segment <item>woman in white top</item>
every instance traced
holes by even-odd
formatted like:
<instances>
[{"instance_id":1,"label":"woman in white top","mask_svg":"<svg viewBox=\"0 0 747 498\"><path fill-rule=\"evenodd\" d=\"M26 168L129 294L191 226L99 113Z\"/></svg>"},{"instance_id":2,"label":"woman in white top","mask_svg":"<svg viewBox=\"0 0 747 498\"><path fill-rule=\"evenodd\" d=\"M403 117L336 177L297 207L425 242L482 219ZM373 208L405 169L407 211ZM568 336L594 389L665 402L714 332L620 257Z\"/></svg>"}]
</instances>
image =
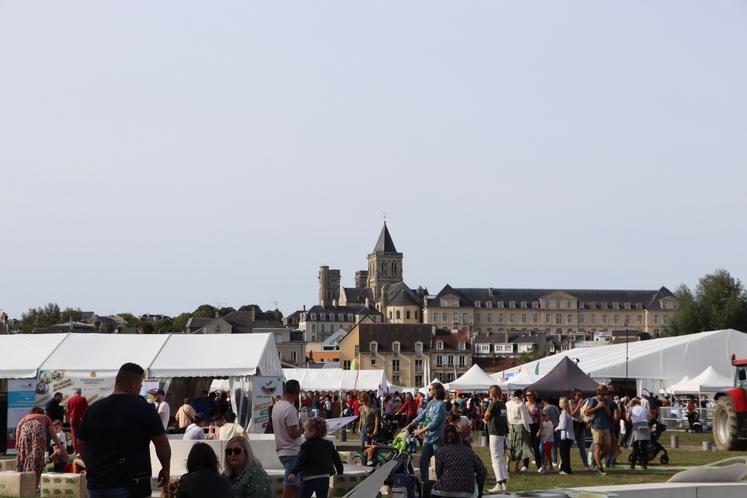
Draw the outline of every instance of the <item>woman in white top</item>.
<instances>
[{"instance_id":1,"label":"woman in white top","mask_svg":"<svg viewBox=\"0 0 747 498\"><path fill-rule=\"evenodd\" d=\"M628 405L626 417L632 424L631 440L633 444L631 465L631 469L635 468L636 461L639 461L643 469L647 470L647 464L648 444L650 440L650 430L649 421L651 417L650 411L646 407L642 406L639 398L633 398Z\"/></svg>"},{"instance_id":2,"label":"woman in white top","mask_svg":"<svg viewBox=\"0 0 747 498\"><path fill-rule=\"evenodd\" d=\"M570 405L567 397L561 397L559 401L559 407L561 411L558 424L555 429L560 435L560 455L561 463L559 475L573 474L571 467L570 460L570 451L575 438L573 418L570 413Z\"/></svg>"}]
</instances>

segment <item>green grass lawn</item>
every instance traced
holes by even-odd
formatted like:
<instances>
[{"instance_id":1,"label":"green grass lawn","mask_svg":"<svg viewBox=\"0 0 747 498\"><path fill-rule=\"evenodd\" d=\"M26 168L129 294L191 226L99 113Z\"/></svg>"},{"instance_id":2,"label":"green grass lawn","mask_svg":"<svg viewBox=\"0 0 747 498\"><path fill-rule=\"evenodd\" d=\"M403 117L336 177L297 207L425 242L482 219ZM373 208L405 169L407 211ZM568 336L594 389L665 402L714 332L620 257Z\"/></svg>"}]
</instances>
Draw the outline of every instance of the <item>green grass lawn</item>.
<instances>
[{"instance_id":1,"label":"green grass lawn","mask_svg":"<svg viewBox=\"0 0 747 498\"><path fill-rule=\"evenodd\" d=\"M573 447L571 457L571 466L574 471L574 475L564 476L559 475L555 472L543 475L537 473L535 465L530 465L530 471L524 474L512 474L509 479L509 491L517 491L546 489L559 487L568 488L589 486L618 485L663 482L679 471L679 467L686 467L703 465L735 456L745 456L744 452L708 452L683 449L667 449L669 455L670 463L665 466L660 464L658 458L650 463L650 470L644 471L639 467L634 471L630 471L628 463L629 450L623 450L623 454L618 457L618 466L608 469L608 476L600 476L595 473L585 471L580 458L577 448ZM485 489L491 489L495 484L494 475L488 449L474 445L475 450L487 467L488 473Z\"/></svg>"}]
</instances>

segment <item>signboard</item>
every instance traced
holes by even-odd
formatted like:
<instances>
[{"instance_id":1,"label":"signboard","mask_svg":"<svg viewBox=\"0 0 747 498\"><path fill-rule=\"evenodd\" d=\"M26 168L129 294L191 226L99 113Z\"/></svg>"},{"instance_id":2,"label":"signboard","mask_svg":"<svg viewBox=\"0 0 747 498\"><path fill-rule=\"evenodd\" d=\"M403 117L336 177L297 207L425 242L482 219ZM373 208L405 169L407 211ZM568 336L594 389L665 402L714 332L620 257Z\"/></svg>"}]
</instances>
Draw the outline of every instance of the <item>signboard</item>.
<instances>
[{"instance_id":1,"label":"signboard","mask_svg":"<svg viewBox=\"0 0 747 498\"><path fill-rule=\"evenodd\" d=\"M282 396L283 377L251 377L253 402L252 405L252 415L250 431L256 433L264 433L269 417L269 410L272 405L272 396Z\"/></svg>"},{"instance_id":2,"label":"signboard","mask_svg":"<svg viewBox=\"0 0 747 498\"><path fill-rule=\"evenodd\" d=\"M46 370L40 372L38 379L8 380L8 409L6 439L6 445L8 454L15 453L15 431L18 423L35 406L43 409L57 391L63 394L61 405L64 406L76 387L80 388L90 404L110 394L114 387L114 378L108 377L98 377L95 371L88 372L86 376L67 376L64 370Z\"/></svg>"}]
</instances>

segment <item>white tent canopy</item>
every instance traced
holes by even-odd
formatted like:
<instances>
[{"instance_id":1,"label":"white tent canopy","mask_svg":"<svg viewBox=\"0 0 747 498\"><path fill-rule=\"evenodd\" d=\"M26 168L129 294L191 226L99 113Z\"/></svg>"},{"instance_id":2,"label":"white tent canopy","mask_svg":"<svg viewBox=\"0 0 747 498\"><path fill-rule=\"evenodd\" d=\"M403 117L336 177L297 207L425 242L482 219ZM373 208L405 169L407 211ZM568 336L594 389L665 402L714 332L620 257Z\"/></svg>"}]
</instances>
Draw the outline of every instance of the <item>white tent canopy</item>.
<instances>
[{"instance_id":1,"label":"white tent canopy","mask_svg":"<svg viewBox=\"0 0 747 498\"><path fill-rule=\"evenodd\" d=\"M449 383L449 390L452 391L460 390L467 391L486 391L491 385L496 385L496 381L492 378L481 368L477 364L473 364L470 369L457 379Z\"/></svg>"},{"instance_id":2,"label":"white tent canopy","mask_svg":"<svg viewBox=\"0 0 747 498\"><path fill-rule=\"evenodd\" d=\"M670 386L669 390L674 393L688 393L715 392L733 386L733 379L717 372L713 367L709 366L705 370L695 377L691 379L684 379L678 383Z\"/></svg>"},{"instance_id":3,"label":"white tent canopy","mask_svg":"<svg viewBox=\"0 0 747 498\"><path fill-rule=\"evenodd\" d=\"M383 370L346 370L330 368L315 369L296 368L282 370L287 380L294 379L299 381L302 389L308 391L346 391L359 390L385 392L389 384Z\"/></svg>"},{"instance_id":4,"label":"white tent canopy","mask_svg":"<svg viewBox=\"0 0 747 498\"><path fill-rule=\"evenodd\" d=\"M157 378L180 377L240 377L257 375L282 377L283 373L273 335L269 333L244 334L176 335L171 335L149 367L151 376Z\"/></svg>"},{"instance_id":5,"label":"white tent canopy","mask_svg":"<svg viewBox=\"0 0 747 498\"><path fill-rule=\"evenodd\" d=\"M67 376L86 377L91 372L95 372L96 377L115 377L121 365L128 362L135 363L147 369L164 345L169 339L169 335L145 335L89 334L73 333L68 336L41 366L39 370L65 370Z\"/></svg>"},{"instance_id":6,"label":"white tent canopy","mask_svg":"<svg viewBox=\"0 0 747 498\"><path fill-rule=\"evenodd\" d=\"M521 371L505 379L501 379L500 374L493 374L491 377L497 381L499 386L503 389L508 390L525 389L539 380L544 376L535 374L531 371L527 369L522 369Z\"/></svg>"},{"instance_id":7,"label":"white tent canopy","mask_svg":"<svg viewBox=\"0 0 747 498\"><path fill-rule=\"evenodd\" d=\"M98 375L113 376L124 362L135 362L147 370L150 378L191 377L239 377L255 375L282 377L283 373L272 334L159 335L69 334L9 335L0 336L0 350L3 354L3 359L0 363L0 378L35 378L40 370L63 370L74 375L89 375L92 371Z\"/></svg>"},{"instance_id":8,"label":"white tent canopy","mask_svg":"<svg viewBox=\"0 0 747 498\"><path fill-rule=\"evenodd\" d=\"M657 392L686 375L695 376L711 365L717 371L727 372L732 370L730 359L731 354L747 351L747 334L732 329L728 329L628 343L628 378L636 380L638 393L644 388L651 392ZM626 375L626 343L606 346L585 348L576 348L530 362L521 366L522 370L534 371L538 367L540 376L546 374L566 356L577 361L580 368L596 380L602 381L606 379L624 379ZM515 367L504 372L508 373L517 373L519 368Z\"/></svg>"},{"instance_id":9,"label":"white tent canopy","mask_svg":"<svg viewBox=\"0 0 747 498\"><path fill-rule=\"evenodd\" d=\"M0 364L0 379L20 379L37 377L39 367L55 350L66 338L68 334L42 334L38 335L23 334L19 335L0 335L0 350L2 357Z\"/></svg>"}]
</instances>

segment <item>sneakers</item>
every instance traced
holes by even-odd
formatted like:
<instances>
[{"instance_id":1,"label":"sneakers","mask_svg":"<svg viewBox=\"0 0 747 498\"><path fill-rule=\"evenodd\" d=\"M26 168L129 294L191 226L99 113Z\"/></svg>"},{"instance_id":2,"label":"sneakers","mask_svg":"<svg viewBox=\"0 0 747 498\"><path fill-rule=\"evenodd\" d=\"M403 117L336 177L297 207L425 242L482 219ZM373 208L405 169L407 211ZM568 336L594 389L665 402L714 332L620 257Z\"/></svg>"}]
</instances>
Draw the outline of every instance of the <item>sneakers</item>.
<instances>
[{"instance_id":1,"label":"sneakers","mask_svg":"<svg viewBox=\"0 0 747 498\"><path fill-rule=\"evenodd\" d=\"M494 487L488 490L488 493L495 493L504 490L503 485L499 483L497 483Z\"/></svg>"},{"instance_id":2,"label":"sneakers","mask_svg":"<svg viewBox=\"0 0 747 498\"><path fill-rule=\"evenodd\" d=\"M546 473L546 469L544 467L540 467L537 472L540 474L544 474Z\"/></svg>"},{"instance_id":3,"label":"sneakers","mask_svg":"<svg viewBox=\"0 0 747 498\"><path fill-rule=\"evenodd\" d=\"M597 472L598 475L602 476L606 476L607 474L607 473L604 466L600 466Z\"/></svg>"},{"instance_id":4,"label":"sneakers","mask_svg":"<svg viewBox=\"0 0 747 498\"><path fill-rule=\"evenodd\" d=\"M562 470L557 474L562 475L569 475L564 471Z\"/></svg>"},{"instance_id":5,"label":"sneakers","mask_svg":"<svg viewBox=\"0 0 747 498\"><path fill-rule=\"evenodd\" d=\"M506 491L507 489L507 482L503 481L505 482L500 483L500 486L502 491Z\"/></svg>"},{"instance_id":6,"label":"sneakers","mask_svg":"<svg viewBox=\"0 0 747 498\"><path fill-rule=\"evenodd\" d=\"M522 466L520 470L521 474L522 473L528 472L526 471L528 470L526 466Z\"/></svg>"},{"instance_id":7,"label":"sneakers","mask_svg":"<svg viewBox=\"0 0 747 498\"><path fill-rule=\"evenodd\" d=\"M589 472L593 472L595 470L593 466L589 465L588 464L585 468L585 470Z\"/></svg>"}]
</instances>

